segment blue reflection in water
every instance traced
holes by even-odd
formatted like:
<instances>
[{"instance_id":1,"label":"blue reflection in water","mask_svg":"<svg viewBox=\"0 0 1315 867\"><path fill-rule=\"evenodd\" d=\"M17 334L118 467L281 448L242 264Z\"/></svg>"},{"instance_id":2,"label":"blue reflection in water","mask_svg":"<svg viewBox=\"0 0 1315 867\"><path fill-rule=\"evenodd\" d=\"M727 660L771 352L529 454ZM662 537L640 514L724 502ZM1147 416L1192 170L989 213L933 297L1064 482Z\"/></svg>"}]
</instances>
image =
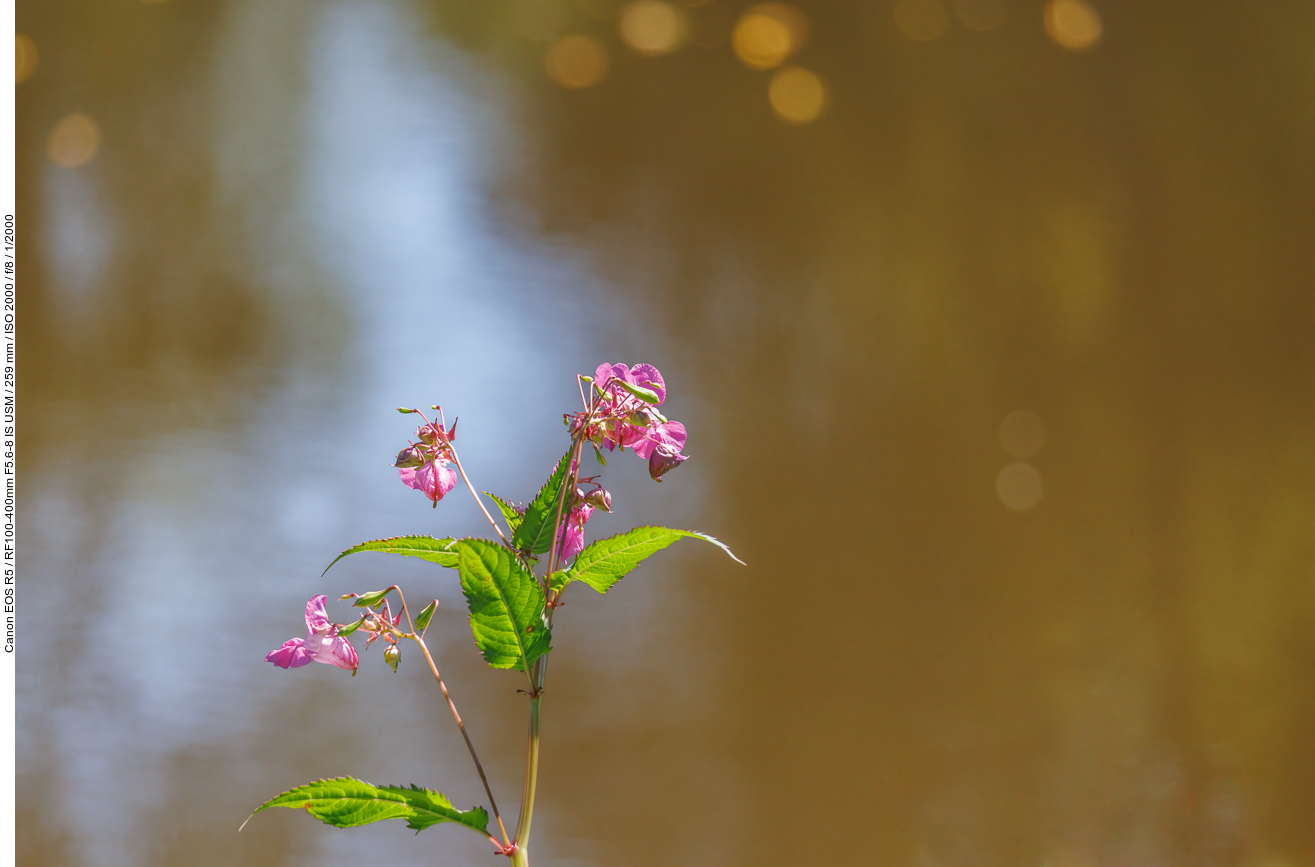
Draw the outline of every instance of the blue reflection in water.
<instances>
[{"instance_id":1,"label":"blue reflection in water","mask_svg":"<svg viewBox=\"0 0 1315 867\"><path fill-rule=\"evenodd\" d=\"M225 110L214 159L250 233L250 280L271 287L290 357L274 386L252 390L253 420L238 430L213 429L203 420L161 435L115 441L94 464L62 467L25 480L28 526L20 717L20 773L31 798L59 804L69 857L84 864L123 865L166 859L169 835L151 822L188 803L170 823L175 837L223 840L258 800L312 776L349 773L381 781L440 783L459 805L485 802L455 735L447 726L416 665L394 679L371 653L356 681L322 665L284 673L262 662L263 653L302 631L300 610L311 593L338 594L393 582L445 599L435 626L456 674L477 672L453 577L407 563L348 562L322 580L318 574L336 550L366 538L412 532L482 533L482 518L461 489L434 512L387 467L412 425L392 408L440 401L461 420L458 442L481 487L527 496L565 443L555 416L577 401L570 374L591 369L601 357L595 329L622 315L579 258L499 233L479 189L481 162L490 142L506 140L494 126L497 90L446 49L425 40L406 5L342 4L320 11L316 28L275 4L234 4L215 73ZM488 856L479 839L442 827L419 840L391 826L332 833L298 816L268 815L263 833L292 835L299 858L259 855L264 864L371 855L398 864L429 862L440 844L453 862ZM484 729L483 752L514 821L521 721ZM520 708L466 679L467 715L477 719ZM303 69L269 60L281 34L309 31ZM279 164L297 167L292 200L278 200L263 184ZM121 411L168 418L175 409L145 399ZM58 221L74 200L53 186L49 204ZM399 733L428 740L390 744L384 735ZM123 486L106 495L100 482L111 477Z\"/></svg>"}]
</instances>

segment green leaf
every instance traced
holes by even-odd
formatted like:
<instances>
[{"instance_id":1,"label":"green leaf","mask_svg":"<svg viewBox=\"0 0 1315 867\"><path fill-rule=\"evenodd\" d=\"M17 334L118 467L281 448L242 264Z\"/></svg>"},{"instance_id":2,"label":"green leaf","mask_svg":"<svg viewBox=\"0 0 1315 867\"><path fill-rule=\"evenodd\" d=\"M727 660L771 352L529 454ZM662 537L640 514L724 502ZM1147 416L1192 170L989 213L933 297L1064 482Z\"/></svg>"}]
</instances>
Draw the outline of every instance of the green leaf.
<instances>
[{"instance_id":1,"label":"green leaf","mask_svg":"<svg viewBox=\"0 0 1315 867\"><path fill-rule=\"evenodd\" d=\"M438 600L434 600L417 614L414 619L414 628L417 633L423 633L436 610L438 604Z\"/></svg>"},{"instance_id":2,"label":"green leaf","mask_svg":"<svg viewBox=\"0 0 1315 867\"><path fill-rule=\"evenodd\" d=\"M483 493L494 501L499 508L507 522L513 534L521 523L523 519L522 510L519 509L510 502L488 492Z\"/></svg>"},{"instance_id":3,"label":"green leaf","mask_svg":"<svg viewBox=\"0 0 1315 867\"><path fill-rule=\"evenodd\" d=\"M522 522L513 532L513 543L519 551L535 554L545 554L551 546L551 538L558 505L558 496L570 462L573 447L558 463L552 475L527 507Z\"/></svg>"},{"instance_id":4,"label":"green leaf","mask_svg":"<svg viewBox=\"0 0 1315 867\"><path fill-rule=\"evenodd\" d=\"M534 661L550 650L550 632L545 615L545 598L538 580L524 568L511 550L490 541L478 539L463 539L457 543L460 554L459 570L462 589L470 607L470 622L477 645L490 667L529 671Z\"/></svg>"},{"instance_id":5,"label":"green leaf","mask_svg":"<svg viewBox=\"0 0 1315 867\"><path fill-rule=\"evenodd\" d=\"M456 541L451 538L438 539L427 536L401 536L369 541L345 550L325 569L325 573L340 560L349 555L366 551L389 553L420 558L446 567L455 568L457 564L457 556L454 546Z\"/></svg>"},{"instance_id":6,"label":"green leaf","mask_svg":"<svg viewBox=\"0 0 1315 867\"><path fill-rule=\"evenodd\" d=\"M329 825L340 828L354 827L394 818L405 819L408 826L418 832L438 823L449 822L460 824L487 836L488 813L479 806L466 811L455 808L444 794L415 786L406 787L386 785L378 786L349 777L319 780L292 789L264 803L253 812L252 816L273 806L302 809Z\"/></svg>"},{"instance_id":7,"label":"green leaf","mask_svg":"<svg viewBox=\"0 0 1315 867\"><path fill-rule=\"evenodd\" d=\"M572 581L584 582L600 593L604 593L648 556L686 537L702 539L718 546L737 562L743 564L726 545L713 537L694 531L645 526L605 539L594 542L583 549L569 570L553 575L552 588L558 591Z\"/></svg>"}]
</instances>

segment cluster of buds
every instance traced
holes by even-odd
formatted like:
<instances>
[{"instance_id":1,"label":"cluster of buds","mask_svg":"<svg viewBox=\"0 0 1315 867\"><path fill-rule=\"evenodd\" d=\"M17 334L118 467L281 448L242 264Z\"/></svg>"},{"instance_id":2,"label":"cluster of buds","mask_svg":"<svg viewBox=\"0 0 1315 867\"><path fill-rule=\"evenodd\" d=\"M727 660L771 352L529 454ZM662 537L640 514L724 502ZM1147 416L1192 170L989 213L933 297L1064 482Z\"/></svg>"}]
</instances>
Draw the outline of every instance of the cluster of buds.
<instances>
[{"instance_id":1,"label":"cluster of buds","mask_svg":"<svg viewBox=\"0 0 1315 867\"><path fill-rule=\"evenodd\" d=\"M660 372L650 364L638 364L631 368L624 364L603 364L598 367L594 377L582 377L594 390L594 398L584 412L567 415L565 420L573 435L581 435L598 449L630 448L640 457L648 460L650 476L656 481L688 458L680 452L685 446L687 434L683 423L668 420L658 409L665 399L665 385Z\"/></svg>"},{"instance_id":2,"label":"cluster of buds","mask_svg":"<svg viewBox=\"0 0 1315 867\"><path fill-rule=\"evenodd\" d=\"M359 629L369 633L364 646L368 649L374 641L383 638L387 644L384 653L384 661L396 672L401 655L398 639L404 635L398 628L402 617L400 612L394 617L391 613L388 601L384 599L381 611L369 610L359 623Z\"/></svg>"},{"instance_id":3,"label":"cluster of buds","mask_svg":"<svg viewBox=\"0 0 1315 867\"><path fill-rule=\"evenodd\" d=\"M595 481L596 476L577 480L583 485L593 485L592 489L587 491L577 486L570 499L568 515L559 532L558 541L559 548L558 557L563 562L572 559L584 548L584 525L589 519L596 508L611 512L611 494Z\"/></svg>"},{"instance_id":4,"label":"cluster of buds","mask_svg":"<svg viewBox=\"0 0 1315 867\"><path fill-rule=\"evenodd\" d=\"M425 494L434 505L456 486L457 473L447 466L454 460L451 443L455 438L456 420L447 430L441 422L431 422L426 418L425 423L416 430L415 439L399 452L394 464L404 484ZM418 410L399 408L399 412L422 414Z\"/></svg>"}]
</instances>

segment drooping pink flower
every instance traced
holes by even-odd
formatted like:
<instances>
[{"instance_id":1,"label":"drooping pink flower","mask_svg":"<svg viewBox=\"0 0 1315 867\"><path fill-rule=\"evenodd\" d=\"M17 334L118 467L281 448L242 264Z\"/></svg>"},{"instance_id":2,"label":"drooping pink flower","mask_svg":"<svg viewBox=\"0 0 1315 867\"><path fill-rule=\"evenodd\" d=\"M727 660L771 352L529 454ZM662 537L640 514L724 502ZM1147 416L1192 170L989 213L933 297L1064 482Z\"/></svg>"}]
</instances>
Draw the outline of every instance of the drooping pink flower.
<instances>
[{"instance_id":1,"label":"drooping pink flower","mask_svg":"<svg viewBox=\"0 0 1315 867\"><path fill-rule=\"evenodd\" d=\"M318 595L311 598L306 605L305 614L307 638L291 638L279 648L266 655L266 660L282 668L293 668L305 665L312 661L333 665L354 672L358 665L357 653L349 641L344 637L337 635L337 626L328 620L325 608L326 596Z\"/></svg>"},{"instance_id":2,"label":"drooping pink flower","mask_svg":"<svg viewBox=\"0 0 1315 867\"><path fill-rule=\"evenodd\" d=\"M559 533L559 559L564 562L573 558L584 548L584 525L594 511L594 507L582 501L577 498Z\"/></svg>"},{"instance_id":3,"label":"drooping pink flower","mask_svg":"<svg viewBox=\"0 0 1315 867\"><path fill-rule=\"evenodd\" d=\"M660 483L663 474L675 468L688 457L666 445L658 445L652 449L649 461L649 470L651 478Z\"/></svg>"},{"instance_id":4,"label":"drooping pink flower","mask_svg":"<svg viewBox=\"0 0 1315 867\"><path fill-rule=\"evenodd\" d=\"M457 473L448 467L446 459L440 459L427 462L417 468L405 467L399 468L399 475L404 484L413 489L420 490L435 504L456 486Z\"/></svg>"}]
</instances>

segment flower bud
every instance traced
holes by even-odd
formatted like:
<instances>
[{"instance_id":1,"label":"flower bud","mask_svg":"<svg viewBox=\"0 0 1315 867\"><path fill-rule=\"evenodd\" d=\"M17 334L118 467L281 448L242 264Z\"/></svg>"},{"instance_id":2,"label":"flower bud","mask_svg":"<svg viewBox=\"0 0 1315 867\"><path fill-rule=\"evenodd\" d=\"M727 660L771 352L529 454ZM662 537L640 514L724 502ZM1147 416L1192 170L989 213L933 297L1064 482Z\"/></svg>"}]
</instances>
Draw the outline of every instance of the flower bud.
<instances>
[{"instance_id":1,"label":"flower bud","mask_svg":"<svg viewBox=\"0 0 1315 867\"><path fill-rule=\"evenodd\" d=\"M677 466L688 458L669 446L661 443L655 447L650 455L649 464L650 477L657 481L661 482L661 476Z\"/></svg>"},{"instance_id":2,"label":"flower bud","mask_svg":"<svg viewBox=\"0 0 1315 867\"><path fill-rule=\"evenodd\" d=\"M632 413L626 418L629 424L641 427L647 427L652 421L648 413L642 410L638 410Z\"/></svg>"},{"instance_id":3,"label":"flower bud","mask_svg":"<svg viewBox=\"0 0 1315 867\"><path fill-rule=\"evenodd\" d=\"M601 509L606 512L611 512L611 497L609 492L602 488L597 488L584 495L583 500L586 503Z\"/></svg>"},{"instance_id":4,"label":"flower bud","mask_svg":"<svg viewBox=\"0 0 1315 867\"><path fill-rule=\"evenodd\" d=\"M396 673L401 656L401 651L399 646L395 644L391 644L384 650L384 660L393 670Z\"/></svg>"},{"instance_id":5,"label":"flower bud","mask_svg":"<svg viewBox=\"0 0 1315 867\"><path fill-rule=\"evenodd\" d=\"M432 424L427 424L417 429L417 438L427 445L432 445L436 440L437 436Z\"/></svg>"},{"instance_id":6,"label":"flower bud","mask_svg":"<svg viewBox=\"0 0 1315 867\"><path fill-rule=\"evenodd\" d=\"M414 445L403 449L398 454L394 466L398 468L414 468L422 466L426 460L424 452Z\"/></svg>"}]
</instances>

